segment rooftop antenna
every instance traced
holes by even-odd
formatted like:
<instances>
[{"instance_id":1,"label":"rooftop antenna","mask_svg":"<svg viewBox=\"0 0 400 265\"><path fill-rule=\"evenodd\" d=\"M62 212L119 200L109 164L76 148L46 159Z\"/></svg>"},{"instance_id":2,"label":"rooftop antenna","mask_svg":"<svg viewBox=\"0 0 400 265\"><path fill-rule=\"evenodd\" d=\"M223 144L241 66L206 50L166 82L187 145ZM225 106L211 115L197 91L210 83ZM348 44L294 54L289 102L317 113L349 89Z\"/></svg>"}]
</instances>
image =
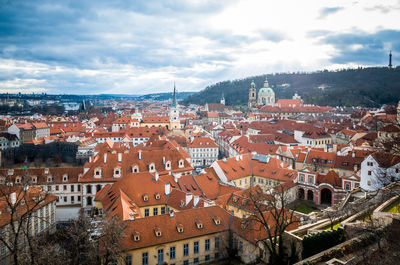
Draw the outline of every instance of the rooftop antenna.
<instances>
[{"instance_id":1,"label":"rooftop antenna","mask_svg":"<svg viewBox=\"0 0 400 265\"><path fill-rule=\"evenodd\" d=\"M390 50L389 57L389 66L388 64L389 69L392 69L393 65L392 67L392 54Z\"/></svg>"}]
</instances>

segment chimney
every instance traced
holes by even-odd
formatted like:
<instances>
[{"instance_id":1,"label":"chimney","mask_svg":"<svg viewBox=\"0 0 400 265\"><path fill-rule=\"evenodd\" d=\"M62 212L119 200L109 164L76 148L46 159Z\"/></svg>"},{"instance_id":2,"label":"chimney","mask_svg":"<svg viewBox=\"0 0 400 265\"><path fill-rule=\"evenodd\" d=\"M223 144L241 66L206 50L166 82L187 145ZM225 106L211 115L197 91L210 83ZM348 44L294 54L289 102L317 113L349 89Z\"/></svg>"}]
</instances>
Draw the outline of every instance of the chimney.
<instances>
[{"instance_id":1,"label":"chimney","mask_svg":"<svg viewBox=\"0 0 400 265\"><path fill-rule=\"evenodd\" d=\"M129 219L130 221L134 221L135 219L134 214L132 213L129 214Z\"/></svg>"},{"instance_id":2,"label":"chimney","mask_svg":"<svg viewBox=\"0 0 400 265\"><path fill-rule=\"evenodd\" d=\"M164 163L164 166L166 161L164 160L166 160L164 155L163 158L163 165Z\"/></svg>"},{"instance_id":3,"label":"chimney","mask_svg":"<svg viewBox=\"0 0 400 265\"><path fill-rule=\"evenodd\" d=\"M355 158L355 152L353 150L352 155L352 157Z\"/></svg>"},{"instance_id":4,"label":"chimney","mask_svg":"<svg viewBox=\"0 0 400 265\"><path fill-rule=\"evenodd\" d=\"M139 150L138 155L139 160L142 160L142 152L143 151Z\"/></svg>"},{"instance_id":5,"label":"chimney","mask_svg":"<svg viewBox=\"0 0 400 265\"><path fill-rule=\"evenodd\" d=\"M239 155L238 155L235 157L236 161L239 161Z\"/></svg>"},{"instance_id":6,"label":"chimney","mask_svg":"<svg viewBox=\"0 0 400 265\"><path fill-rule=\"evenodd\" d=\"M92 156L90 156L89 159L89 163L93 162L92 161Z\"/></svg>"},{"instance_id":7,"label":"chimney","mask_svg":"<svg viewBox=\"0 0 400 265\"><path fill-rule=\"evenodd\" d=\"M197 195L195 195L194 198L194 207L198 207L197 206L200 201L200 197Z\"/></svg>"},{"instance_id":8,"label":"chimney","mask_svg":"<svg viewBox=\"0 0 400 265\"><path fill-rule=\"evenodd\" d=\"M12 193L11 193L10 197L10 201L13 206L16 202L16 193L14 192Z\"/></svg>"},{"instance_id":9,"label":"chimney","mask_svg":"<svg viewBox=\"0 0 400 265\"><path fill-rule=\"evenodd\" d=\"M104 156L104 164L106 164L107 160L107 153L105 153Z\"/></svg>"},{"instance_id":10,"label":"chimney","mask_svg":"<svg viewBox=\"0 0 400 265\"><path fill-rule=\"evenodd\" d=\"M159 176L158 172L156 170L155 174L155 178L156 182L158 182Z\"/></svg>"},{"instance_id":11,"label":"chimney","mask_svg":"<svg viewBox=\"0 0 400 265\"><path fill-rule=\"evenodd\" d=\"M186 193L185 201L185 205L188 205L192 199L193 197L194 196L190 193Z\"/></svg>"},{"instance_id":12,"label":"chimney","mask_svg":"<svg viewBox=\"0 0 400 265\"><path fill-rule=\"evenodd\" d=\"M165 195L169 196L168 195L171 193L171 187L170 183L165 183Z\"/></svg>"},{"instance_id":13,"label":"chimney","mask_svg":"<svg viewBox=\"0 0 400 265\"><path fill-rule=\"evenodd\" d=\"M122 153L118 153L118 162L122 162Z\"/></svg>"}]
</instances>

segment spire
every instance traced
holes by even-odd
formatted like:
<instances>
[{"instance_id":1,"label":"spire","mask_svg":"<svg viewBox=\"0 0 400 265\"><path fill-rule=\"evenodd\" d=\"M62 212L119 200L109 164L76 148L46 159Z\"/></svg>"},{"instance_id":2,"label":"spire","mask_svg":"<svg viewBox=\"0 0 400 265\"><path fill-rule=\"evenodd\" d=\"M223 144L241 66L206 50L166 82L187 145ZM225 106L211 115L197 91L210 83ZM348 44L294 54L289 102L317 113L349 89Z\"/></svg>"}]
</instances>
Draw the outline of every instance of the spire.
<instances>
[{"instance_id":1,"label":"spire","mask_svg":"<svg viewBox=\"0 0 400 265\"><path fill-rule=\"evenodd\" d=\"M390 50L389 59L389 64L388 66L391 70L392 66L392 54Z\"/></svg>"},{"instance_id":2,"label":"spire","mask_svg":"<svg viewBox=\"0 0 400 265\"><path fill-rule=\"evenodd\" d=\"M174 81L174 85L173 98L173 102L172 107L176 108L177 107L176 92L176 88L175 83Z\"/></svg>"}]
</instances>

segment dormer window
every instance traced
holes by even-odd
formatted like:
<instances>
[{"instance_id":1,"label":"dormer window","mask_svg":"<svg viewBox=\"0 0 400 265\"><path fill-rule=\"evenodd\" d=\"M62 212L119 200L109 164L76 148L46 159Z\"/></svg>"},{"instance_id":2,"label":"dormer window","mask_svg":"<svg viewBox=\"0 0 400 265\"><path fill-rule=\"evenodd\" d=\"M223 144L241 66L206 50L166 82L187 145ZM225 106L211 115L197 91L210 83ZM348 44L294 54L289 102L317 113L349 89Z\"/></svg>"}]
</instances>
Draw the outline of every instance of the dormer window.
<instances>
[{"instance_id":1,"label":"dormer window","mask_svg":"<svg viewBox=\"0 0 400 265\"><path fill-rule=\"evenodd\" d=\"M154 232L157 237L161 237L162 235L161 229L158 227L154 227Z\"/></svg>"},{"instance_id":2,"label":"dormer window","mask_svg":"<svg viewBox=\"0 0 400 265\"><path fill-rule=\"evenodd\" d=\"M139 173L139 169L138 165L134 165L133 167L132 165L132 173Z\"/></svg>"},{"instance_id":3,"label":"dormer window","mask_svg":"<svg viewBox=\"0 0 400 265\"><path fill-rule=\"evenodd\" d=\"M220 225L221 223L221 221L219 217L213 217L213 220L216 225Z\"/></svg>"},{"instance_id":4,"label":"dormer window","mask_svg":"<svg viewBox=\"0 0 400 265\"><path fill-rule=\"evenodd\" d=\"M176 226L178 233L183 233L184 232L184 228L183 224L178 223Z\"/></svg>"},{"instance_id":5,"label":"dormer window","mask_svg":"<svg viewBox=\"0 0 400 265\"><path fill-rule=\"evenodd\" d=\"M114 169L114 177L117 178L121 177L121 169L122 168L118 167Z\"/></svg>"},{"instance_id":6,"label":"dormer window","mask_svg":"<svg viewBox=\"0 0 400 265\"><path fill-rule=\"evenodd\" d=\"M135 242L141 241L140 240L140 233L139 232L134 230L132 233L133 239Z\"/></svg>"},{"instance_id":7,"label":"dormer window","mask_svg":"<svg viewBox=\"0 0 400 265\"><path fill-rule=\"evenodd\" d=\"M171 168L171 162L169 161L167 161L165 165L165 169L168 170L172 169Z\"/></svg>"},{"instance_id":8,"label":"dormer window","mask_svg":"<svg viewBox=\"0 0 400 265\"><path fill-rule=\"evenodd\" d=\"M47 178L47 182L52 182L53 180L52 176L48 176Z\"/></svg>"},{"instance_id":9,"label":"dormer window","mask_svg":"<svg viewBox=\"0 0 400 265\"><path fill-rule=\"evenodd\" d=\"M234 196L232 200L234 201L232 202L236 202L234 203L238 202L238 197Z\"/></svg>"},{"instance_id":10,"label":"dormer window","mask_svg":"<svg viewBox=\"0 0 400 265\"><path fill-rule=\"evenodd\" d=\"M101 168L96 168L94 172L94 177L97 178L101 178Z\"/></svg>"},{"instance_id":11,"label":"dormer window","mask_svg":"<svg viewBox=\"0 0 400 265\"><path fill-rule=\"evenodd\" d=\"M143 194L142 197L143 201L146 202L148 201L148 195L147 194Z\"/></svg>"},{"instance_id":12,"label":"dormer window","mask_svg":"<svg viewBox=\"0 0 400 265\"><path fill-rule=\"evenodd\" d=\"M181 200L180 206L183 207L185 206L185 200Z\"/></svg>"},{"instance_id":13,"label":"dormer window","mask_svg":"<svg viewBox=\"0 0 400 265\"><path fill-rule=\"evenodd\" d=\"M16 183L21 183L21 177L19 176L17 176L15 180Z\"/></svg>"},{"instance_id":14,"label":"dormer window","mask_svg":"<svg viewBox=\"0 0 400 265\"><path fill-rule=\"evenodd\" d=\"M184 167L184 163L183 159L180 159L178 163L178 167L181 168L183 168Z\"/></svg>"},{"instance_id":15,"label":"dormer window","mask_svg":"<svg viewBox=\"0 0 400 265\"><path fill-rule=\"evenodd\" d=\"M202 229L203 227L203 223L199 220L196 219L195 222L198 229Z\"/></svg>"},{"instance_id":16,"label":"dormer window","mask_svg":"<svg viewBox=\"0 0 400 265\"><path fill-rule=\"evenodd\" d=\"M63 182L67 182L68 180L68 175L63 175Z\"/></svg>"},{"instance_id":17,"label":"dormer window","mask_svg":"<svg viewBox=\"0 0 400 265\"><path fill-rule=\"evenodd\" d=\"M14 169L9 169L8 172L9 177L10 176L14 174Z\"/></svg>"},{"instance_id":18,"label":"dormer window","mask_svg":"<svg viewBox=\"0 0 400 265\"><path fill-rule=\"evenodd\" d=\"M153 163L149 164L149 172L152 173L150 172L155 172L155 165L156 164Z\"/></svg>"},{"instance_id":19,"label":"dormer window","mask_svg":"<svg viewBox=\"0 0 400 265\"><path fill-rule=\"evenodd\" d=\"M36 176L32 176L32 183L37 183L37 177Z\"/></svg>"},{"instance_id":20,"label":"dormer window","mask_svg":"<svg viewBox=\"0 0 400 265\"><path fill-rule=\"evenodd\" d=\"M160 194L159 193L155 193L154 197L155 197L156 200L160 200Z\"/></svg>"},{"instance_id":21,"label":"dormer window","mask_svg":"<svg viewBox=\"0 0 400 265\"><path fill-rule=\"evenodd\" d=\"M49 174L49 168L45 168L44 170L44 174Z\"/></svg>"}]
</instances>

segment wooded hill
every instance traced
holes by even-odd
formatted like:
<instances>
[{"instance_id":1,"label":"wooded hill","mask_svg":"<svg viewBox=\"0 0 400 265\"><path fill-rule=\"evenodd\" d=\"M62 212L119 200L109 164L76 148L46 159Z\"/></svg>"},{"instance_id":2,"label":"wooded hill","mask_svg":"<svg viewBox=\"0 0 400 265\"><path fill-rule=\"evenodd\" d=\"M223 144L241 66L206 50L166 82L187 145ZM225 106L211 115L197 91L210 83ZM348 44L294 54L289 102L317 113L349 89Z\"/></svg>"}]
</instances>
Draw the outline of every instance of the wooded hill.
<instances>
[{"instance_id":1,"label":"wooded hill","mask_svg":"<svg viewBox=\"0 0 400 265\"><path fill-rule=\"evenodd\" d=\"M373 67L369 68L348 69L332 71L321 71L308 73L304 72L292 73L277 73L250 77L238 80L220 82L210 86L201 91L186 98L181 104L187 104L192 103L200 105L207 103L216 103L220 101L222 94L224 94L227 105L235 106L242 105L247 105L249 88L252 80L255 82L257 91L261 88L266 77L268 78L269 84L274 90L276 99L290 99L297 92L302 98L305 104L314 104L324 106L356 106L375 107L385 104L397 104L400 98L400 67L389 69L386 67Z\"/></svg>"}]
</instances>

